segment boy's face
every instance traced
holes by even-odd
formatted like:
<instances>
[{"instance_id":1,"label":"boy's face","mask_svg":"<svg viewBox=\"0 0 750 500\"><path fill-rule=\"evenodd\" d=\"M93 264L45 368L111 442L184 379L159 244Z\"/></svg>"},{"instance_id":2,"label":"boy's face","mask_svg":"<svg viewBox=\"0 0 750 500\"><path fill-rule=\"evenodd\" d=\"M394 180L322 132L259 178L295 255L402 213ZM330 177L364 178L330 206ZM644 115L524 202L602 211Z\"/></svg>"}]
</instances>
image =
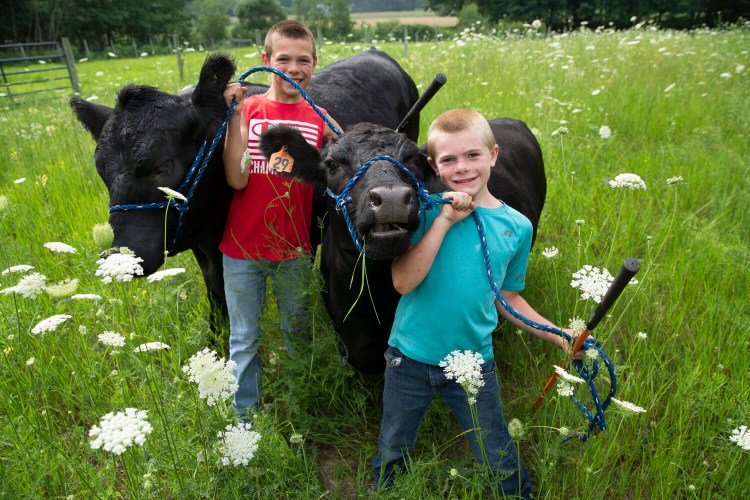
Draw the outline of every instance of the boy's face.
<instances>
[{"instance_id":1,"label":"boy's face","mask_svg":"<svg viewBox=\"0 0 750 500\"><path fill-rule=\"evenodd\" d=\"M306 39L298 39L276 36L272 44L272 53L269 57L264 51L262 58L263 64L281 71L291 78L304 89L309 85L316 65L316 60L313 53L313 46L311 41ZM285 102L296 102L301 98L300 94L291 84L281 77L274 74L272 78L271 90L273 99Z\"/></svg>"},{"instance_id":2,"label":"boy's face","mask_svg":"<svg viewBox=\"0 0 750 500\"><path fill-rule=\"evenodd\" d=\"M469 194L476 203L481 205L492 197L488 190L487 184L490 177L491 169L496 162L499 148L496 144L491 150L478 134L470 130L455 133L441 133L434 142L435 156L427 159L450 190Z\"/></svg>"}]
</instances>

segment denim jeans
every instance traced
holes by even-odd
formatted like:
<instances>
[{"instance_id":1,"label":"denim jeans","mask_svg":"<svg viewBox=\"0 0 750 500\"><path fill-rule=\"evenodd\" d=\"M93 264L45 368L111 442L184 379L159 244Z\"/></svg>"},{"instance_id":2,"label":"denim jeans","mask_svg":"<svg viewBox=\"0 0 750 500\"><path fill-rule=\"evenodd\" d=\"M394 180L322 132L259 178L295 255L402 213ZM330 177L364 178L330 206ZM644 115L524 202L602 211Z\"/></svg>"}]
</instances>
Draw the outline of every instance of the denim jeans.
<instances>
[{"instance_id":1,"label":"denim jeans","mask_svg":"<svg viewBox=\"0 0 750 500\"><path fill-rule=\"evenodd\" d=\"M234 396L234 409L240 418L245 418L251 410L257 407L262 396L261 363L258 352L261 340L261 333L259 323L266 299L266 278L270 278L280 315L280 329L289 353L294 354L295 344L309 339L309 289L311 273L311 262L307 256L281 262L236 259L223 255L224 284L230 321L229 358L236 363L233 372L239 387Z\"/></svg>"},{"instance_id":2,"label":"denim jeans","mask_svg":"<svg viewBox=\"0 0 750 500\"><path fill-rule=\"evenodd\" d=\"M475 458L481 463L485 463L472 420L466 392L455 380L447 379L443 368L419 362L406 357L397 348L389 347L385 354L386 361L385 382L383 398L383 415L379 440L379 453L373 460L375 488L391 486L395 475L394 466L400 466L404 473L403 461L415 445L419 426L432 400L437 396L441 396L451 410L466 435ZM520 463L516 446L510 436L503 416L499 384L495 369L495 360L489 360L481 365L483 385L476 396L476 405L479 423L479 429L488 465L499 478L498 490L505 495L531 498L531 485L527 471Z\"/></svg>"}]
</instances>

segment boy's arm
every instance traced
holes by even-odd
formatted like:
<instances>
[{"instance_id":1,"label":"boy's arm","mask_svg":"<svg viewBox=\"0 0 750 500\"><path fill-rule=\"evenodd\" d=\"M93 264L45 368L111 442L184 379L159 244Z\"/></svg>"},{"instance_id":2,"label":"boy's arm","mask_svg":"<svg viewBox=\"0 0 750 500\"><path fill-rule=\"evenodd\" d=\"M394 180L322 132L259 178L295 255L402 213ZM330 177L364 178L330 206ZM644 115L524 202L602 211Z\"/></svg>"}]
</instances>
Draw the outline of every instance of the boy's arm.
<instances>
[{"instance_id":1,"label":"boy's arm","mask_svg":"<svg viewBox=\"0 0 750 500\"><path fill-rule=\"evenodd\" d=\"M242 157L247 147L248 130L247 125L242 115L242 97L246 91L239 83L230 83L224 91L224 98L229 106L233 100L237 103L227 125L223 155L225 174L227 182L233 189L238 190L246 187L248 180L248 172L243 173L241 170L241 163Z\"/></svg>"},{"instance_id":2,"label":"boy's arm","mask_svg":"<svg viewBox=\"0 0 750 500\"><path fill-rule=\"evenodd\" d=\"M451 204L442 205L441 212L419 241L404 254L394 259L392 265L392 277L394 288L402 295L409 293L421 283L431 268L440 247L446 234L453 224L468 217L473 210L475 205L468 193L448 192L443 196L453 200Z\"/></svg>"},{"instance_id":3,"label":"boy's arm","mask_svg":"<svg viewBox=\"0 0 750 500\"><path fill-rule=\"evenodd\" d=\"M562 337L555 334L534 328L524 323L520 320L510 314L502 305L499 300L495 300L495 304L499 314L509 322L520 328L533 334L546 341L554 344L568 353L570 349L569 343ZM518 292L503 290L499 291L512 308L523 316L537 323L554 327L560 328L534 310ZM577 360L583 356L583 351L579 351L576 355ZM565 329L564 331L570 335L573 334L572 330Z\"/></svg>"}]
</instances>

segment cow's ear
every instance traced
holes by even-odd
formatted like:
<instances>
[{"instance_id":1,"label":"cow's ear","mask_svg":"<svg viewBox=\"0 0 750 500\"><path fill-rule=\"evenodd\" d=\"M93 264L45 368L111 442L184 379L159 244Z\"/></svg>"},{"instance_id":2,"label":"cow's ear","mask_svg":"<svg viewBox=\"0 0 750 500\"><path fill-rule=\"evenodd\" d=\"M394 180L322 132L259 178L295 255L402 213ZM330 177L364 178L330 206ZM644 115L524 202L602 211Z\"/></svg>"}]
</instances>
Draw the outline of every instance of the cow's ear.
<instances>
[{"instance_id":1,"label":"cow's ear","mask_svg":"<svg viewBox=\"0 0 750 500\"><path fill-rule=\"evenodd\" d=\"M308 182L315 182L319 180L318 166L321 160L320 152L315 148L311 146L297 129L284 126L277 126L269 129L260 136L260 148L266 158L270 159L274 154L279 153L291 158L293 162L290 172L281 170L278 171ZM274 168L273 161L269 167Z\"/></svg>"},{"instance_id":2,"label":"cow's ear","mask_svg":"<svg viewBox=\"0 0 750 500\"><path fill-rule=\"evenodd\" d=\"M90 102L78 97L74 97L70 100L70 104L77 118L86 128L97 142L100 138L101 132L106 122L112 114L113 109L105 105L97 104Z\"/></svg>"},{"instance_id":3,"label":"cow's ear","mask_svg":"<svg viewBox=\"0 0 750 500\"><path fill-rule=\"evenodd\" d=\"M221 120L227 112L227 106L223 97L223 93L230 79L237 69L231 56L219 52L207 56L202 67L198 83L190 97L195 106L207 115L208 121Z\"/></svg>"}]
</instances>

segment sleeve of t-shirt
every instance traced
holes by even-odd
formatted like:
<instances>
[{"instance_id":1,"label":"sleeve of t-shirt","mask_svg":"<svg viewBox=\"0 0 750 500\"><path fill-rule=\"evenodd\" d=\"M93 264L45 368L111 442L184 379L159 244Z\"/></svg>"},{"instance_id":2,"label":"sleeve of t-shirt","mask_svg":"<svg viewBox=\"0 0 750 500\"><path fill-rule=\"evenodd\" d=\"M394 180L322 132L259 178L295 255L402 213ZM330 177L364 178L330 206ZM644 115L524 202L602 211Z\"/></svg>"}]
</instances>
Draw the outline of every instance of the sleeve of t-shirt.
<instances>
[{"instance_id":1,"label":"sleeve of t-shirt","mask_svg":"<svg viewBox=\"0 0 750 500\"><path fill-rule=\"evenodd\" d=\"M533 233L533 228L530 221L525 216L520 216L516 220L518 226L517 229L519 235L517 248L515 253L509 262L501 288L502 290L513 291L520 291L524 289L529 256L530 252Z\"/></svg>"}]
</instances>

